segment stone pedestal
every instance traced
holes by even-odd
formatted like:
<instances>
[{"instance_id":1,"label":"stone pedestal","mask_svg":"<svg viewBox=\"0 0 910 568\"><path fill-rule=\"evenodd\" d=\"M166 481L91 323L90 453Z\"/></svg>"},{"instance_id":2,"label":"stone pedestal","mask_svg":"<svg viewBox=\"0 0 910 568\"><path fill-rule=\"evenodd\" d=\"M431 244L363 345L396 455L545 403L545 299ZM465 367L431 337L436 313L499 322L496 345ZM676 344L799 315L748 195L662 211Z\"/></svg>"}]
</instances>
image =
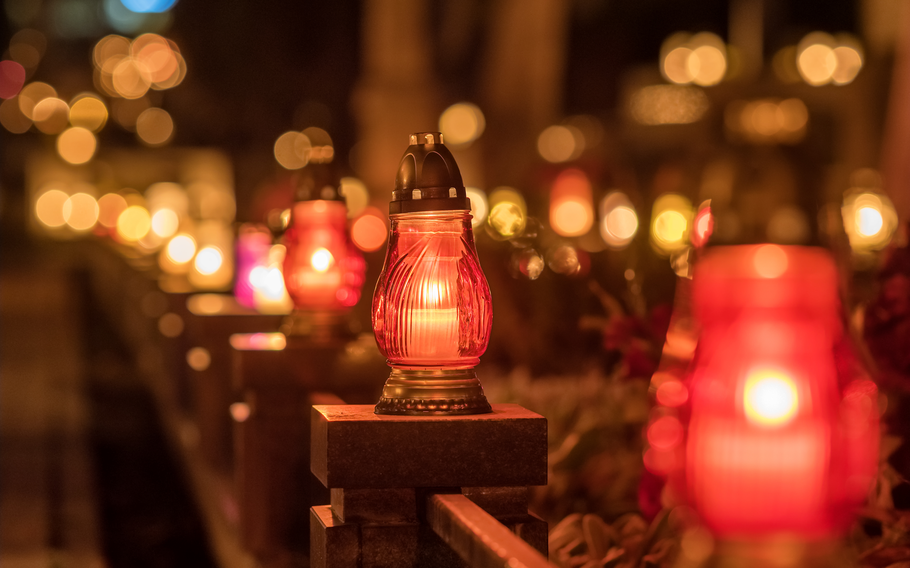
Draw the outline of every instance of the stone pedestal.
<instances>
[{"instance_id":1,"label":"stone pedestal","mask_svg":"<svg viewBox=\"0 0 910 568\"><path fill-rule=\"evenodd\" d=\"M357 362L351 360L359 341L342 341L315 343L299 338L286 339L281 333L268 334L237 334L231 340L233 367L234 468L239 512L239 531L242 542L264 565L279 566L295 564L294 558L304 558L309 542L300 536L306 534L307 512L311 505L328 501L328 490L309 472L310 410L313 404L344 404L343 398L355 400L374 400L382 386L382 377L358 372Z\"/></svg>"},{"instance_id":2,"label":"stone pedestal","mask_svg":"<svg viewBox=\"0 0 910 568\"><path fill-rule=\"evenodd\" d=\"M547 484L547 419L514 404L494 404L492 414L424 417L376 415L371 405L314 406L312 413L311 471L331 492L331 504L310 509L311 567L462 566L462 560L425 524L427 498L434 493L462 493L545 555L547 547L547 524L527 511L529 486Z\"/></svg>"}]
</instances>

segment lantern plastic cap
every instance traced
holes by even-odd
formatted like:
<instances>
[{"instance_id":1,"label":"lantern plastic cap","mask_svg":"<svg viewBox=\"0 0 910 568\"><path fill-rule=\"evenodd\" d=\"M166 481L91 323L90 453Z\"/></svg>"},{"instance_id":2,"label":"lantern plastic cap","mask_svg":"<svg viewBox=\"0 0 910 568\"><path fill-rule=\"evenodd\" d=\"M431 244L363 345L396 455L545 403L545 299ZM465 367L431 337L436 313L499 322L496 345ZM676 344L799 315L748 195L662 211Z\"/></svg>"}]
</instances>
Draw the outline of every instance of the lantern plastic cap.
<instances>
[{"instance_id":1,"label":"lantern plastic cap","mask_svg":"<svg viewBox=\"0 0 910 568\"><path fill-rule=\"evenodd\" d=\"M410 135L408 148L400 161L390 208L390 214L417 212L455 210L470 210L470 202L466 194L461 174L454 157L443 141L443 135L438 132L421 132Z\"/></svg>"}]
</instances>

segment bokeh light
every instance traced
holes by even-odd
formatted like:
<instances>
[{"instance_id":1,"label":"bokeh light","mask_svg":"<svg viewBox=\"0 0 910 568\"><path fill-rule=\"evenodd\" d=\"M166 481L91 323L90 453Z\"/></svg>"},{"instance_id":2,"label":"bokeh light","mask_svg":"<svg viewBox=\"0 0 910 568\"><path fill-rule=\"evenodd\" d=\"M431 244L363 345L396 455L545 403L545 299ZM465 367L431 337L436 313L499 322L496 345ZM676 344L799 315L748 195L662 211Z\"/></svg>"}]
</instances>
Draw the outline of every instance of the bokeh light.
<instances>
[{"instance_id":1,"label":"bokeh light","mask_svg":"<svg viewBox=\"0 0 910 568\"><path fill-rule=\"evenodd\" d=\"M666 39L661 50L661 70L665 78L670 82L682 85L693 83L703 86L717 85L725 76L727 69L727 59L726 48L723 41L717 35L707 32L703 32L690 36L680 33L675 34Z\"/></svg>"},{"instance_id":2,"label":"bokeh light","mask_svg":"<svg viewBox=\"0 0 910 568\"><path fill-rule=\"evenodd\" d=\"M349 218L354 218L358 216L365 210L369 203L370 196L365 184L356 177L343 177L341 180L340 192L345 199Z\"/></svg>"},{"instance_id":3,"label":"bokeh light","mask_svg":"<svg viewBox=\"0 0 910 568\"><path fill-rule=\"evenodd\" d=\"M94 135L90 130L80 127L71 127L60 134L57 139L57 149L60 156L66 161L75 165L86 163L93 157L97 146L97 141Z\"/></svg>"},{"instance_id":4,"label":"bokeh light","mask_svg":"<svg viewBox=\"0 0 910 568\"><path fill-rule=\"evenodd\" d=\"M293 131L288 131L279 136L274 145L274 155L279 164L286 169L291 170L299 169L303 167L308 163L312 146L308 137L299 132Z\"/></svg>"},{"instance_id":5,"label":"bokeh light","mask_svg":"<svg viewBox=\"0 0 910 568\"><path fill-rule=\"evenodd\" d=\"M485 192L479 188L471 187L466 187L466 195L469 199L471 204L472 223L472 227L476 228L482 225L486 221L489 210L489 206Z\"/></svg>"},{"instance_id":6,"label":"bokeh light","mask_svg":"<svg viewBox=\"0 0 910 568\"><path fill-rule=\"evenodd\" d=\"M47 227L52 228L57 228L63 226L66 222L63 212L63 208L70 196L66 193L57 189L51 189L42 193L37 199L35 205L35 211L38 221Z\"/></svg>"},{"instance_id":7,"label":"bokeh light","mask_svg":"<svg viewBox=\"0 0 910 568\"><path fill-rule=\"evenodd\" d=\"M385 217L380 210L374 207L369 207L351 224L351 238L355 245L360 249L367 252L371 252L379 249L385 242L388 236L388 228L385 222Z\"/></svg>"},{"instance_id":8,"label":"bokeh light","mask_svg":"<svg viewBox=\"0 0 910 568\"><path fill-rule=\"evenodd\" d=\"M20 134L28 131L33 122L21 112L18 97L13 97L0 103L0 124L10 132L16 134Z\"/></svg>"},{"instance_id":9,"label":"bokeh light","mask_svg":"<svg viewBox=\"0 0 910 568\"><path fill-rule=\"evenodd\" d=\"M743 396L743 406L746 417L749 421L765 427L779 427L791 421L795 416L798 410L799 397L796 386L791 378L781 371L764 369L751 372L746 380Z\"/></svg>"},{"instance_id":10,"label":"bokeh light","mask_svg":"<svg viewBox=\"0 0 910 568\"><path fill-rule=\"evenodd\" d=\"M38 65L45 52L47 45L47 40L44 34L35 29L28 28L24 28L15 33L10 40L9 49L9 55L12 60L20 64L27 70L34 70ZM32 3L40 7L40 3L32 2Z\"/></svg>"},{"instance_id":11,"label":"bokeh light","mask_svg":"<svg viewBox=\"0 0 910 568\"><path fill-rule=\"evenodd\" d=\"M170 209L163 208L156 211L151 218L151 227L153 232L158 236L164 238L172 236L177 230L179 226L179 219L177 213Z\"/></svg>"},{"instance_id":12,"label":"bokeh light","mask_svg":"<svg viewBox=\"0 0 910 568\"><path fill-rule=\"evenodd\" d=\"M137 117L136 124L136 133L140 140L146 144L154 147L164 145L170 141L174 132L174 126L172 118L168 112L160 108L153 107L145 110Z\"/></svg>"},{"instance_id":13,"label":"bokeh light","mask_svg":"<svg viewBox=\"0 0 910 568\"><path fill-rule=\"evenodd\" d=\"M72 229L76 231L85 231L94 227L99 217L99 206L96 200L93 196L86 193L76 193L67 199L62 208L63 217L67 225Z\"/></svg>"},{"instance_id":14,"label":"bokeh light","mask_svg":"<svg viewBox=\"0 0 910 568\"><path fill-rule=\"evenodd\" d=\"M32 118L38 130L46 134L58 134L67 128L69 121L69 107L67 103L56 97L50 97L43 99L34 106L32 113Z\"/></svg>"},{"instance_id":15,"label":"bokeh light","mask_svg":"<svg viewBox=\"0 0 910 568\"><path fill-rule=\"evenodd\" d=\"M652 243L660 253L667 254L686 248L693 212L691 202L685 197L675 194L664 194L655 201L652 210L651 237Z\"/></svg>"},{"instance_id":16,"label":"bokeh light","mask_svg":"<svg viewBox=\"0 0 910 568\"><path fill-rule=\"evenodd\" d=\"M116 227L117 220L120 215L128 206L126 199L121 195L114 193L109 193L104 195L98 200L99 212L98 224L110 229Z\"/></svg>"},{"instance_id":17,"label":"bokeh light","mask_svg":"<svg viewBox=\"0 0 910 568\"><path fill-rule=\"evenodd\" d=\"M891 240L898 225L897 214L893 204L887 196L873 191L854 191L845 196L842 208L843 225L851 246L856 252L863 252L879 250L885 247Z\"/></svg>"},{"instance_id":18,"label":"bokeh light","mask_svg":"<svg viewBox=\"0 0 910 568\"><path fill-rule=\"evenodd\" d=\"M590 230L594 222L594 214L592 202L592 191L590 182L586 174L580 170L574 169L568 169L561 173L555 181L550 193L550 225L557 234L568 237L581 236Z\"/></svg>"},{"instance_id":19,"label":"bokeh light","mask_svg":"<svg viewBox=\"0 0 910 568\"><path fill-rule=\"evenodd\" d=\"M537 146L540 156L550 163L561 163L577 158L584 149L584 136L575 126L553 125L543 130L538 138Z\"/></svg>"},{"instance_id":20,"label":"bokeh light","mask_svg":"<svg viewBox=\"0 0 910 568\"><path fill-rule=\"evenodd\" d=\"M224 261L223 254L218 247L210 246L206 246L199 251L195 258L194 265L196 270L203 275L211 275L218 271L221 267Z\"/></svg>"},{"instance_id":21,"label":"bokeh light","mask_svg":"<svg viewBox=\"0 0 910 568\"><path fill-rule=\"evenodd\" d=\"M613 249L621 249L627 247L638 231L639 223L637 212L628 197L623 192L615 191L605 196L600 205L601 217L600 230L601 236L608 246Z\"/></svg>"},{"instance_id":22,"label":"bokeh light","mask_svg":"<svg viewBox=\"0 0 910 568\"><path fill-rule=\"evenodd\" d=\"M815 86L822 86L833 82L836 85L845 85L851 83L862 69L863 63L862 49L858 41L850 35L842 34L836 38L824 32L812 32L803 38L797 47L796 65L800 75L806 83Z\"/></svg>"},{"instance_id":23,"label":"bokeh light","mask_svg":"<svg viewBox=\"0 0 910 568\"><path fill-rule=\"evenodd\" d=\"M835 70L832 74L832 83L839 85L845 85L851 83L857 76L863 65L863 57L858 45L840 45L833 50L837 62Z\"/></svg>"},{"instance_id":24,"label":"bokeh light","mask_svg":"<svg viewBox=\"0 0 910 568\"><path fill-rule=\"evenodd\" d=\"M146 236L150 230L151 226L151 219L146 208L139 205L133 205L126 208L118 217L116 225L116 230L119 237L125 241L130 242L136 242Z\"/></svg>"},{"instance_id":25,"label":"bokeh light","mask_svg":"<svg viewBox=\"0 0 910 568\"><path fill-rule=\"evenodd\" d=\"M525 201L522 195L513 188L504 186L495 189L489 196L490 212L487 219L490 235L497 240L507 240L521 235L527 225L527 210Z\"/></svg>"},{"instance_id":26,"label":"bokeh light","mask_svg":"<svg viewBox=\"0 0 910 568\"><path fill-rule=\"evenodd\" d=\"M140 13L160 13L171 9L176 4L177 0L120 0L124 7L133 12Z\"/></svg>"},{"instance_id":27,"label":"bokeh light","mask_svg":"<svg viewBox=\"0 0 910 568\"><path fill-rule=\"evenodd\" d=\"M130 57L127 57L120 60L113 69L111 74L113 87L117 94L126 99L136 99L145 95L151 87L151 78L149 70L145 64Z\"/></svg>"},{"instance_id":28,"label":"bokeh light","mask_svg":"<svg viewBox=\"0 0 910 568\"><path fill-rule=\"evenodd\" d=\"M449 107L441 114L439 121L439 128L445 139L446 144L453 146L462 146L470 144L481 136L485 128L485 119L483 113L476 105L462 101Z\"/></svg>"},{"instance_id":29,"label":"bokeh light","mask_svg":"<svg viewBox=\"0 0 910 568\"><path fill-rule=\"evenodd\" d=\"M17 97L20 109L22 113L31 120L34 120L33 112L36 105L44 99L58 96L56 90L46 83L40 82L33 82L22 88Z\"/></svg>"},{"instance_id":30,"label":"bokeh light","mask_svg":"<svg viewBox=\"0 0 910 568\"><path fill-rule=\"evenodd\" d=\"M650 125L675 124L687 124L695 122L701 119L709 107L709 101L703 91L696 87L672 85L651 85L643 88L633 93L629 102L629 110L633 119L641 124Z\"/></svg>"},{"instance_id":31,"label":"bokeh light","mask_svg":"<svg viewBox=\"0 0 910 568\"><path fill-rule=\"evenodd\" d=\"M211 355L209 351L202 347L193 347L186 353L186 360L189 367L198 372L204 371L209 368L211 361Z\"/></svg>"},{"instance_id":32,"label":"bokeh light","mask_svg":"<svg viewBox=\"0 0 910 568\"><path fill-rule=\"evenodd\" d=\"M729 133L753 143L764 144L795 143L801 140L806 132L809 118L808 109L803 101L797 98L793 98L782 100L773 98L750 101L733 101L725 108L725 124Z\"/></svg>"},{"instance_id":33,"label":"bokeh light","mask_svg":"<svg viewBox=\"0 0 910 568\"><path fill-rule=\"evenodd\" d=\"M17 95L24 85L26 77L26 71L22 64L15 61L8 60L0 61L0 99L9 99Z\"/></svg>"},{"instance_id":34,"label":"bokeh light","mask_svg":"<svg viewBox=\"0 0 910 568\"><path fill-rule=\"evenodd\" d=\"M69 114L69 120L72 125L84 128L91 131L96 132L100 131L106 123L108 116L108 109L104 102L99 98L92 94L84 94L76 97L72 102Z\"/></svg>"},{"instance_id":35,"label":"bokeh light","mask_svg":"<svg viewBox=\"0 0 910 568\"><path fill-rule=\"evenodd\" d=\"M175 236L170 240L165 248L165 254L170 261L176 264L185 264L191 261L194 257L196 253L196 243L191 235L183 233Z\"/></svg>"}]
</instances>

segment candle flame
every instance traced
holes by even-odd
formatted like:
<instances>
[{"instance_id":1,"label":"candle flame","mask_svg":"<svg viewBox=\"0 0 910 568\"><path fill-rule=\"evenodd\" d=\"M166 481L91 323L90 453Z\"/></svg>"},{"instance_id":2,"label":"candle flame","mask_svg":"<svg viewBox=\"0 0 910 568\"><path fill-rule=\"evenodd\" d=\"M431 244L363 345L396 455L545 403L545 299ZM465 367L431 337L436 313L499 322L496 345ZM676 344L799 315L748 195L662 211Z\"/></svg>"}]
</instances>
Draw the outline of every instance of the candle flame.
<instances>
[{"instance_id":1,"label":"candle flame","mask_svg":"<svg viewBox=\"0 0 910 568\"><path fill-rule=\"evenodd\" d=\"M745 383L744 400L744 407L747 418L752 422L762 426L775 427L784 425L794 418L798 409L798 393L793 380L783 372L765 369L756 371L750 374Z\"/></svg>"}]
</instances>

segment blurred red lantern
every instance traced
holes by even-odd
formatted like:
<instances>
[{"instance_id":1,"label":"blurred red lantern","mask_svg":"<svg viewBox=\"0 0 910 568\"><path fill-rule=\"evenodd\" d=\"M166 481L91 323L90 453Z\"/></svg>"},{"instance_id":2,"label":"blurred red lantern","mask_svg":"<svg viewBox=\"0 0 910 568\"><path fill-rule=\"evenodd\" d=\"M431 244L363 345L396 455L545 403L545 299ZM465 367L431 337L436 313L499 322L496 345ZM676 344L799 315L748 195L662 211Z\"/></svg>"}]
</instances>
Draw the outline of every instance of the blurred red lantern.
<instances>
[{"instance_id":1,"label":"blurred red lantern","mask_svg":"<svg viewBox=\"0 0 910 568\"><path fill-rule=\"evenodd\" d=\"M365 263L361 254L352 244L347 229L347 211L344 200L339 191L340 181L334 174L329 164L317 164L311 163L302 170L288 228L282 239L287 249L283 267L285 284L296 310L282 329L290 335L309 334L316 319L316 325L326 318L314 317L316 313L322 316L344 314L359 300L365 275ZM339 318L328 318L334 323Z\"/></svg>"},{"instance_id":2,"label":"blurred red lantern","mask_svg":"<svg viewBox=\"0 0 910 568\"><path fill-rule=\"evenodd\" d=\"M401 161L390 208L391 233L384 267L373 298L372 321L378 345L393 369L375 412L384 414L465 414L489 412L490 408L473 368L488 345L492 317L491 294L476 253L471 222L470 205L457 164L438 133L419 133L410 136L410 145Z\"/></svg>"},{"instance_id":3,"label":"blurred red lantern","mask_svg":"<svg viewBox=\"0 0 910 568\"><path fill-rule=\"evenodd\" d=\"M861 372L853 376L839 376L834 354L847 343L839 314L836 267L828 254L820 249L758 245L710 249L696 267L693 288L694 312L702 327L695 358L687 383L658 391L658 400L687 400L680 394L688 391L688 405L682 411L684 423L688 413L688 430L685 436L663 417L649 427L649 440L657 451L677 451L681 462L672 481L684 492L705 523L720 537L734 538L787 532L811 539L835 535L847 526L853 509L864 500L876 471L878 439L877 389Z\"/></svg>"}]
</instances>

